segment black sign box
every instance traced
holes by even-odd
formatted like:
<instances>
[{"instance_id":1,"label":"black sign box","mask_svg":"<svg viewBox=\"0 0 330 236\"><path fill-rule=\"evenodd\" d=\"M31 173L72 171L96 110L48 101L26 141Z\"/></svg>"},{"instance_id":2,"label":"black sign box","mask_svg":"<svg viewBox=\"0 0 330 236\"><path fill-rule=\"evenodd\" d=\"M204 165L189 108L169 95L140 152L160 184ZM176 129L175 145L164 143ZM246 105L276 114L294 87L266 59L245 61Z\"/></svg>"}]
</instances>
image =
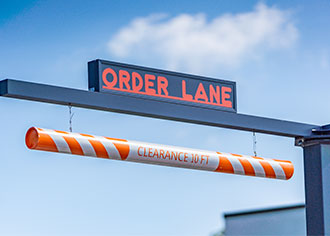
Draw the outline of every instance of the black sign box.
<instances>
[{"instance_id":1,"label":"black sign box","mask_svg":"<svg viewBox=\"0 0 330 236\"><path fill-rule=\"evenodd\" d=\"M237 112L236 103L236 84L235 82L198 76L156 69L102 60L95 60L88 63L89 89L96 92L109 93L126 96L137 97L141 102L145 99L161 101L165 103L175 103L189 106L202 107L233 112Z\"/></svg>"}]
</instances>

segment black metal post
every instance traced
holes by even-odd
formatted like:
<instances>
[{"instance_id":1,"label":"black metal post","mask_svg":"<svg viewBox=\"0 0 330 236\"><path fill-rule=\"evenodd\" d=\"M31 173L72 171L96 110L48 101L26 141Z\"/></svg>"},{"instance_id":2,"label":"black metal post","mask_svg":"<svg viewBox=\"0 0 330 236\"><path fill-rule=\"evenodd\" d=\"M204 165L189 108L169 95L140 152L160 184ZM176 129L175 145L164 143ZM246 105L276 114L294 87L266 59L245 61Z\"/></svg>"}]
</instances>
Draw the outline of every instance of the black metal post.
<instances>
[{"instance_id":1,"label":"black metal post","mask_svg":"<svg viewBox=\"0 0 330 236\"><path fill-rule=\"evenodd\" d=\"M305 182L306 219L307 235L330 235L330 136L325 134L330 131L325 131L325 129L318 129L313 132L320 135L315 135L298 140L297 144L302 146L304 150L304 160Z\"/></svg>"}]
</instances>

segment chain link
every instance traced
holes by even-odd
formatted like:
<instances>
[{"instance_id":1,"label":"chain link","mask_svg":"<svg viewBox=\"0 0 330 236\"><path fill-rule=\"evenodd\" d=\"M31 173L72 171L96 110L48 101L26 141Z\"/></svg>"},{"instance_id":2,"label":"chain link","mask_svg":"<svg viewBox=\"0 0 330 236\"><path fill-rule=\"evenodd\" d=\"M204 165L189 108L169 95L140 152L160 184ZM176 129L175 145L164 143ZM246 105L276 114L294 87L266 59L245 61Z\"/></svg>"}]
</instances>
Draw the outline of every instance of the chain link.
<instances>
[{"instance_id":1,"label":"chain link","mask_svg":"<svg viewBox=\"0 0 330 236\"><path fill-rule=\"evenodd\" d=\"M253 148L254 156L257 156L257 139L256 134L257 133L253 132Z\"/></svg>"},{"instance_id":2,"label":"chain link","mask_svg":"<svg viewBox=\"0 0 330 236\"><path fill-rule=\"evenodd\" d=\"M67 106L69 107L69 131L72 132L73 131L72 126L72 119L74 115L74 113L72 111L72 106L71 105Z\"/></svg>"}]
</instances>

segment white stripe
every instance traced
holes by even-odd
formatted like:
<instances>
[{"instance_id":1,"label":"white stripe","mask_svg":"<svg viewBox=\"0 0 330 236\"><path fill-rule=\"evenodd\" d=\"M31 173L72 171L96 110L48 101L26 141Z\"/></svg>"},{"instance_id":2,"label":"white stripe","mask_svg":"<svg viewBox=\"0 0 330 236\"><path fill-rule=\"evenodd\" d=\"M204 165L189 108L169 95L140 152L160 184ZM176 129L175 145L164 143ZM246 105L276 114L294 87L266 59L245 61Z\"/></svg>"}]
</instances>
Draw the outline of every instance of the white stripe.
<instances>
[{"instance_id":1,"label":"white stripe","mask_svg":"<svg viewBox=\"0 0 330 236\"><path fill-rule=\"evenodd\" d=\"M102 143L106 150L110 159L122 160L121 159L120 155L117 149L114 145L112 141L108 139L107 139L104 137L97 137L98 140Z\"/></svg>"},{"instance_id":2,"label":"white stripe","mask_svg":"<svg viewBox=\"0 0 330 236\"><path fill-rule=\"evenodd\" d=\"M250 156L242 156L245 158L250 162L253 167L255 172L255 176L262 177L266 177L266 175L264 169L261 164L258 160Z\"/></svg>"},{"instance_id":3,"label":"white stripe","mask_svg":"<svg viewBox=\"0 0 330 236\"><path fill-rule=\"evenodd\" d=\"M229 154L226 155L226 156L228 160L229 160L233 167L235 175L236 174L240 174L244 175L245 173L244 169L242 165L238 159L238 158L233 156Z\"/></svg>"},{"instance_id":4,"label":"white stripe","mask_svg":"<svg viewBox=\"0 0 330 236\"><path fill-rule=\"evenodd\" d=\"M70 133L70 136L75 138L80 145L85 156L88 156L97 157L96 153L93 147L89 141L88 142L88 137L80 135L81 134Z\"/></svg>"},{"instance_id":5,"label":"white stripe","mask_svg":"<svg viewBox=\"0 0 330 236\"><path fill-rule=\"evenodd\" d=\"M88 140L88 137L83 136L79 134L73 133L64 134L62 133L57 133L56 131L52 130L47 130L47 132L55 134L63 139L63 136L72 137L76 139L76 140L80 145L85 156L91 156L95 157L97 156L93 147Z\"/></svg>"},{"instance_id":6,"label":"white stripe","mask_svg":"<svg viewBox=\"0 0 330 236\"><path fill-rule=\"evenodd\" d=\"M275 174L277 179L286 179L286 175L285 175L284 171L277 161L271 160L269 160L270 165L273 167Z\"/></svg>"},{"instance_id":7,"label":"white stripe","mask_svg":"<svg viewBox=\"0 0 330 236\"><path fill-rule=\"evenodd\" d=\"M70 149L67 143L62 136L58 133L52 130L43 129L53 140L59 152L63 153L67 153L72 154Z\"/></svg>"}]
</instances>

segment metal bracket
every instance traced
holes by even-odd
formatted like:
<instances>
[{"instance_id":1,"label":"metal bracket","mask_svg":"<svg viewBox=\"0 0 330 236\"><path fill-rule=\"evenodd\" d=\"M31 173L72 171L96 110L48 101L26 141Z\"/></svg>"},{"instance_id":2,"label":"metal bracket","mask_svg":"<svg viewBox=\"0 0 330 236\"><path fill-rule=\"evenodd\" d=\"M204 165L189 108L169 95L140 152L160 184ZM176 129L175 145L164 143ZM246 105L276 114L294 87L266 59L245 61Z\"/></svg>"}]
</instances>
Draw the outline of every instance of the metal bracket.
<instances>
[{"instance_id":1,"label":"metal bracket","mask_svg":"<svg viewBox=\"0 0 330 236\"><path fill-rule=\"evenodd\" d=\"M299 137L295 138L295 146L299 146L304 147L316 144L322 143L326 144L330 144L330 124L326 125L315 128L312 129L312 134L311 136Z\"/></svg>"},{"instance_id":2,"label":"metal bracket","mask_svg":"<svg viewBox=\"0 0 330 236\"><path fill-rule=\"evenodd\" d=\"M330 134L330 124L329 124L315 128L312 129L312 133L319 134L319 135L323 134L328 135L326 134Z\"/></svg>"}]
</instances>

